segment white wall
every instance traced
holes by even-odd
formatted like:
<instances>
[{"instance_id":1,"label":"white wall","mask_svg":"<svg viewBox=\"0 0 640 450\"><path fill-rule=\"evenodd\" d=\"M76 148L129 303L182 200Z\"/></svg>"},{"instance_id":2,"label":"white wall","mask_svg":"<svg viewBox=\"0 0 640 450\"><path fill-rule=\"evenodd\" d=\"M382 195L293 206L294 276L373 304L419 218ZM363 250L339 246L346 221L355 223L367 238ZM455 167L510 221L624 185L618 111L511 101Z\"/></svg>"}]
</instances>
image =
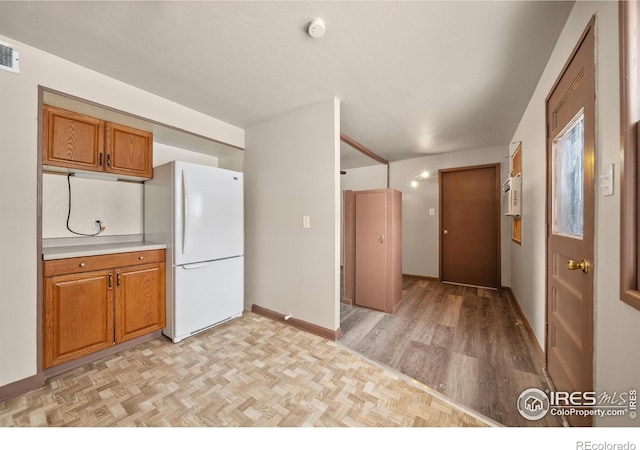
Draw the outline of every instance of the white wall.
<instances>
[{"instance_id":1,"label":"white wall","mask_svg":"<svg viewBox=\"0 0 640 450\"><path fill-rule=\"evenodd\" d=\"M154 142L153 147L153 167L154 167L173 161L182 161L189 162L216 167L218 167L219 161L217 157L165 144Z\"/></svg>"},{"instance_id":2,"label":"white wall","mask_svg":"<svg viewBox=\"0 0 640 450\"><path fill-rule=\"evenodd\" d=\"M301 109L250 128L246 130L245 193L246 228L245 249L246 279L245 296L248 310L253 304L332 330L339 329L339 123L339 100L331 99ZM303 216L310 216L311 228L303 229Z\"/></svg>"},{"instance_id":3,"label":"white wall","mask_svg":"<svg viewBox=\"0 0 640 450\"><path fill-rule=\"evenodd\" d=\"M220 168L222 168L239 172L244 172L244 159L245 155L244 151L238 151L229 155L218 158L218 164Z\"/></svg>"},{"instance_id":4,"label":"white wall","mask_svg":"<svg viewBox=\"0 0 640 450\"><path fill-rule=\"evenodd\" d=\"M99 236L130 235L141 235L143 231L143 185L139 183L109 181L71 177L69 181L71 186L71 213L69 223L71 229L79 233L91 234L95 232L91 227L93 218L102 220L106 228ZM43 239L79 237L67 230L66 225L69 201L69 193L67 175L43 174L42 187L42 235Z\"/></svg>"},{"instance_id":5,"label":"white wall","mask_svg":"<svg viewBox=\"0 0 640 450\"><path fill-rule=\"evenodd\" d=\"M33 376L37 371L36 348L37 265L41 257L37 253L37 189L38 85L40 85L146 118L239 147L244 147L244 130L102 75L13 40L0 36L0 40L15 45L20 52L20 75L0 70L0 85L3 91L0 106L0 135L2 139L0 150L0 210L4 212L0 217L0 247L2 251L0 258L0 341L0 386Z\"/></svg>"},{"instance_id":6,"label":"white wall","mask_svg":"<svg viewBox=\"0 0 640 450\"><path fill-rule=\"evenodd\" d=\"M638 387L640 378L640 346L636 345L640 325L640 312L619 300L620 193L619 182L622 165L620 150L618 19L618 2L577 2L567 22L513 139L523 141L523 168L524 176L523 209L523 246L512 246L512 261L513 289L541 344L544 344L545 314L545 234L544 230L545 210L545 99L591 17L596 16L596 181L607 165L615 164L615 194L606 198L596 188L595 309L595 334L594 375L595 391L619 392ZM595 419L596 425L621 426L635 424L627 419L613 417Z\"/></svg>"},{"instance_id":7,"label":"white wall","mask_svg":"<svg viewBox=\"0 0 640 450\"><path fill-rule=\"evenodd\" d=\"M390 170L390 187L401 191L403 196L402 209L403 231L403 273L407 274L434 277L439 277L439 209L438 170L444 169L495 163L501 163L501 180L505 180L508 175L509 167L508 160L509 150L508 146L494 147L421 157L408 160L392 162ZM501 244L502 257L501 261L502 275L502 285L510 286L510 264L509 245L511 233L511 223L509 218L503 217L501 224L502 239ZM431 176L414 188L409 183L424 171L428 171ZM436 215L430 216L429 211L432 207Z\"/></svg>"},{"instance_id":8,"label":"white wall","mask_svg":"<svg viewBox=\"0 0 640 450\"><path fill-rule=\"evenodd\" d=\"M345 170L346 174L340 176L341 191L350 190L359 190L382 189L387 188L387 165L383 164L376 164L369 166Z\"/></svg>"}]
</instances>

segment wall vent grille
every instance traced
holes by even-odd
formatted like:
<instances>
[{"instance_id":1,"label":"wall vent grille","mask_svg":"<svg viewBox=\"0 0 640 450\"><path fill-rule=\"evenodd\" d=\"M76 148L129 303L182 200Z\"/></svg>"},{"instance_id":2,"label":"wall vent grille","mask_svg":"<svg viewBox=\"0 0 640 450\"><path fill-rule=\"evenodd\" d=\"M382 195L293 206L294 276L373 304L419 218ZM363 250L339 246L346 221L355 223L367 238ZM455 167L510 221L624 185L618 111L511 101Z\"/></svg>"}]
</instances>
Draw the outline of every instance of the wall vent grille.
<instances>
[{"instance_id":1,"label":"wall vent grille","mask_svg":"<svg viewBox=\"0 0 640 450\"><path fill-rule=\"evenodd\" d=\"M0 68L9 71L19 73L19 53L14 49L5 45L0 44Z\"/></svg>"}]
</instances>

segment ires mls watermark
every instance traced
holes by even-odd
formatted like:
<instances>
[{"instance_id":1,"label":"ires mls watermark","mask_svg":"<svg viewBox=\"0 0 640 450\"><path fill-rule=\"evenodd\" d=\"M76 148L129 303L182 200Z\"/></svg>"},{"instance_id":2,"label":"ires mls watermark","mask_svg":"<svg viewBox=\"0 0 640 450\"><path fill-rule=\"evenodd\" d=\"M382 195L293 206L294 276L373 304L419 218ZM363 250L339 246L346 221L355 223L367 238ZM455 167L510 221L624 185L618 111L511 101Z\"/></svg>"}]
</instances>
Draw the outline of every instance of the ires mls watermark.
<instances>
[{"instance_id":1,"label":"ires mls watermark","mask_svg":"<svg viewBox=\"0 0 640 450\"><path fill-rule=\"evenodd\" d=\"M612 416L625 416L633 420L637 418L637 389L631 389L627 391L610 393L582 392L555 392L543 391L537 388L530 388L521 393L517 401L517 407L520 414L526 419L533 421L541 419L548 414L559 416L595 416L599 417Z\"/></svg>"}]
</instances>

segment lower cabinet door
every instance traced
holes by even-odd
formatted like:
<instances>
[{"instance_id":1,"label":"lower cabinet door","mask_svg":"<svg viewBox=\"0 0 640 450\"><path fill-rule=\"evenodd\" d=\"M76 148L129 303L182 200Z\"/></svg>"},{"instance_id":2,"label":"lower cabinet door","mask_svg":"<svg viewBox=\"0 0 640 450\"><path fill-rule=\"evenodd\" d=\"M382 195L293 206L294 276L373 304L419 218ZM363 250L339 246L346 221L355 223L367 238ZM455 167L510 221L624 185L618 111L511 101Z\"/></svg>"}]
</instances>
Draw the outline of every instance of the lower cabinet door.
<instances>
[{"instance_id":1,"label":"lower cabinet door","mask_svg":"<svg viewBox=\"0 0 640 450\"><path fill-rule=\"evenodd\" d=\"M80 274L66 275L45 278L44 313L44 368L48 368L112 346L114 341L114 323L112 285L112 273L107 270Z\"/></svg>"},{"instance_id":2,"label":"lower cabinet door","mask_svg":"<svg viewBox=\"0 0 640 450\"><path fill-rule=\"evenodd\" d=\"M116 270L115 333L115 341L118 343L162 329L165 325L165 263L151 263Z\"/></svg>"}]
</instances>

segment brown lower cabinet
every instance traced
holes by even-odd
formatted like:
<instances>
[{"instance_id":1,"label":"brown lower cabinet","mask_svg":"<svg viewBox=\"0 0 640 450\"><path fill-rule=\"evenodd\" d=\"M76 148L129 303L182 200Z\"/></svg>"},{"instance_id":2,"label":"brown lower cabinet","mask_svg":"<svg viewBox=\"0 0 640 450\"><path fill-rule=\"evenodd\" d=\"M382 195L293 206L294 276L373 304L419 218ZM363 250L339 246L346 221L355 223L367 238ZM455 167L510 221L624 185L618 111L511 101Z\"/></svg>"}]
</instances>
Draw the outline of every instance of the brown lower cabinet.
<instances>
[{"instance_id":1,"label":"brown lower cabinet","mask_svg":"<svg viewBox=\"0 0 640 450\"><path fill-rule=\"evenodd\" d=\"M164 250L146 251L44 261L44 359L43 364L45 369L76 359L143 335L162 329L165 325L165 273Z\"/></svg>"}]
</instances>

